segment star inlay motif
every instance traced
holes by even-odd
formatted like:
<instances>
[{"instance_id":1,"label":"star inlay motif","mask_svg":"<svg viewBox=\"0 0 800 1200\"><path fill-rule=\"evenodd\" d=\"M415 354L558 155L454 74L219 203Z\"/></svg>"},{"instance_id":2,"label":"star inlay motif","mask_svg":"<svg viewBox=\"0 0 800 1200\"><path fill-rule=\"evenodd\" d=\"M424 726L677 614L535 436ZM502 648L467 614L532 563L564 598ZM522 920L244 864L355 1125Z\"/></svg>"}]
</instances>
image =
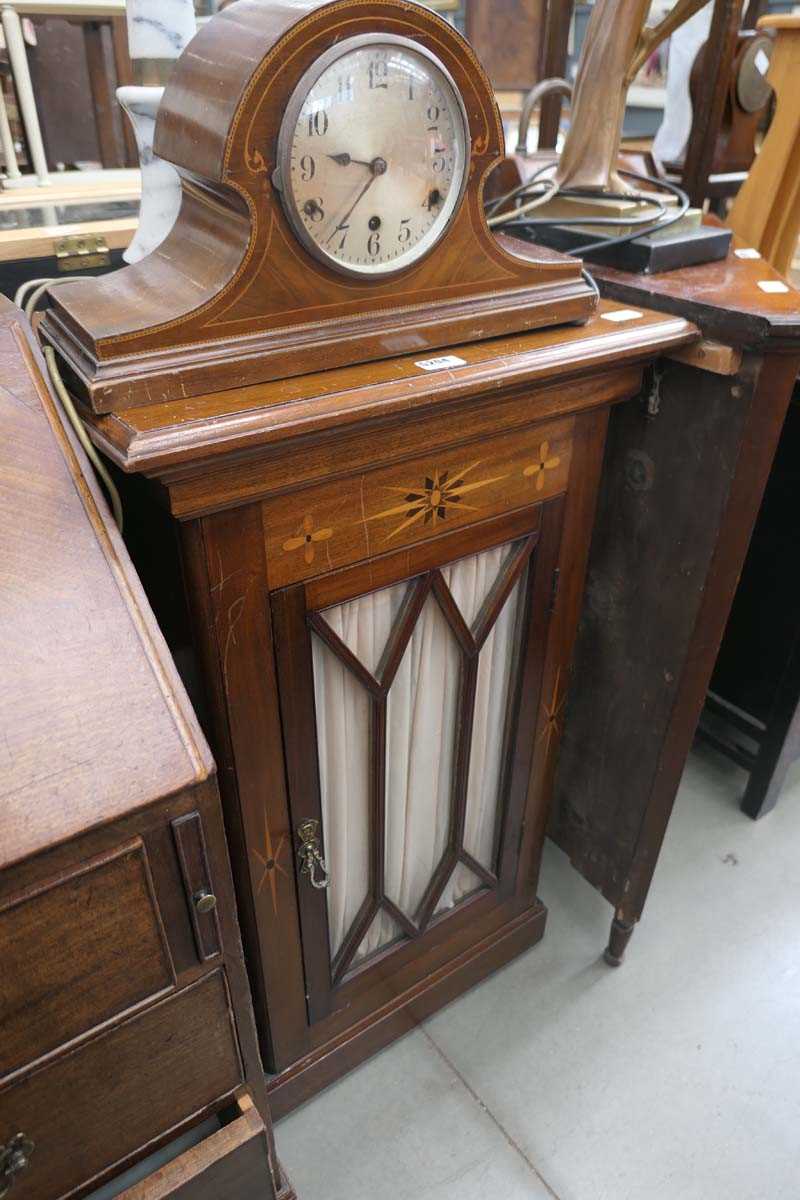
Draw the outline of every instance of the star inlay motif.
<instances>
[{"instance_id":1,"label":"star inlay motif","mask_svg":"<svg viewBox=\"0 0 800 1200\"><path fill-rule=\"evenodd\" d=\"M282 834L274 853L269 829L265 822L264 855L253 849L252 854L262 867L262 873L256 888L256 893L261 894L265 883L269 882L274 912L277 914L277 887L276 872L280 872L287 879L287 873L281 864L280 860L286 840Z\"/></svg>"},{"instance_id":2,"label":"star inlay motif","mask_svg":"<svg viewBox=\"0 0 800 1200\"><path fill-rule=\"evenodd\" d=\"M452 510L475 511L478 506L465 502L463 497L502 479L505 475L467 481L467 477L482 464L477 461L456 471L435 469L425 480L422 488L411 485L387 487L389 491L400 493L404 497L402 502L373 515L370 520L383 519L394 516L405 517L387 536L387 541L419 521L433 525L446 518Z\"/></svg>"},{"instance_id":3,"label":"star inlay motif","mask_svg":"<svg viewBox=\"0 0 800 1200\"><path fill-rule=\"evenodd\" d=\"M545 741L545 759L549 758L552 741L560 736L562 719L566 702L566 694L561 694L561 668L559 667L556 674L550 703L544 705L544 720L539 737Z\"/></svg>"}]
</instances>

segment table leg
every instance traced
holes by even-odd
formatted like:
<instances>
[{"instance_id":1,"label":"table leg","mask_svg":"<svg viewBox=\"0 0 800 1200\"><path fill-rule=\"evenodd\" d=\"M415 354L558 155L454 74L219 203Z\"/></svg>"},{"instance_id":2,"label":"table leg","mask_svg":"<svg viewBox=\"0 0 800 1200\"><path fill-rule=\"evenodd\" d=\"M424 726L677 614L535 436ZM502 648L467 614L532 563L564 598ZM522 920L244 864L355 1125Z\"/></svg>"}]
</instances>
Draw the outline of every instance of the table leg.
<instances>
[{"instance_id":1,"label":"table leg","mask_svg":"<svg viewBox=\"0 0 800 1200\"><path fill-rule=\"evenodd\" d=\"M603 956L606 963L611 966L616 967L622 965L626 949L635 928L635 922L624 921L615 915L612 921L608 945Z\"/></svg>"},{"instance_id":2,"label":"table leg","mask_svg":"<svg viewBox=\"0 0 800 1200\"><path fill-rule=\"evenodd\" d=\"M15 179L20 178L20 173L12 134L9 121L2 87L0 87L0 142L3 152L6 172L9 178Z\"/></svg>"}]
</instances>

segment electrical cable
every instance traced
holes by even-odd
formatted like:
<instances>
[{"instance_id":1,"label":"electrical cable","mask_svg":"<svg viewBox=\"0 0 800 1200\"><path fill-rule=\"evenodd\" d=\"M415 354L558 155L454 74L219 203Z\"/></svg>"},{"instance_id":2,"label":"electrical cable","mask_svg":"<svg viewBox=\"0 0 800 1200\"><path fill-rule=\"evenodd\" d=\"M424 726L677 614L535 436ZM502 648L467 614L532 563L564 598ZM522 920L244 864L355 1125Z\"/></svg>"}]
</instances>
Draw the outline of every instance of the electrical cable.
<instances>
[{"instance_id":1,"label":"electrical cable","mask_svg":"<svg viewBox=\"0 0 800 1200\"><path fill-rule=\"evenodd\" d=\"M601 295L599 287L594 277L587 269L583 268L581 274L585 281L592 290L598 303L601 299Z\"/></svg>"},{"instance_id":2,"label":"electrical cable","mask_svg":"<svg viewBox=\"0 0 800 1200\"><path fill-rule=\"evenodd\" d=\"M45 345L43 351L51 382L64 411L79 441L106 491L115 521L120 532L123 532L123 511L119 493L108 471L91 441L62 378L53 348ZM22 308L22 299L34 288L24 307L25 315L31 320L40 298L49 287L63 283L77 281L81 278L63 276L56 279L36 279L22 284L15 294L15 303Z\"/></svg>"},{"instance_id":3,"label":"electrical cable","mask_svg":"<svg viewBox=\"0 0 800 1200\"><path fill-rule=\"evenodd\" d=\"M89 437L85 427L63 382L52 347L44 346L44 354L53 386L65 412L82 446L104 486L108 495L114 518L120 533L123 531L123 509L118 491Z\"/></svg>"},{"instance_id":4,"label":"electrical cable","mask_svg":"<svg viewBox=\"0 0 800 1200\"><path fill-rule=\"evenodd\" d=\"M15 293L14 302L19 308L24 308L24 298L30 288L44 284L48 284L55 281L43 278L28 280L22 283Z\"/></svg>"},{"instance_id":5,"label":"electrical cable","mask_svg":"<svg viewBox=\"0 0 800 1200\"><path fill-rule=\"evenodd\" d=\"M635 181L672 194L679 202L673 212L656 196L639 192L623 193L611 193L596 189L557 189L546 192L536 190L531 203L525 203L525 197L535 186L543 174L557 165L554 161L540 168L527 180L504 195L489 202L485 209L489 226L494 227L501 224L508 229L518 229L529 234L530 240L534 241L537 228L552 226L626 226L625 234L598 239L573 248L567 252L577 257L599 250L626 243L653 232L664 230L684 217L690 206L689 196L672 182L623 170L618 173ZM608 200L616 199L642 203L658 209L657 213L628 218L579 217L569 218L526 217L525 213L557 195L571 198ZM522 204L506 213L494 217L497 209L513 200L523 200Z\"/></svg>"},{"instance_id":6,"label":"electrical cable","mask_svg":"<svg viewBox=\"0 0 800 1200\"><path fill-rule=\"evenodd\" d=\"M553 161L545 164L540 168L528 179L504 195L488 202L485 210L487 217L491 217L499 207L513 199L529 189L536 180L547 171L554 169L557 165L557 161Z\"/></svg>"},{"instance_id":7,"label":"electrical cable","mask_svg":"<svg viewBox=\"0 0 800 1200\"><path fill-rule=\"evenodd\" d=\"M544 190L518 208L508 213L492 216L487 219L487 224L491 228L512 222L525 213L534 209L554 197L558 191L558 186L555 180L546 180L544 184Z\"/></svg>"}]
</instances>

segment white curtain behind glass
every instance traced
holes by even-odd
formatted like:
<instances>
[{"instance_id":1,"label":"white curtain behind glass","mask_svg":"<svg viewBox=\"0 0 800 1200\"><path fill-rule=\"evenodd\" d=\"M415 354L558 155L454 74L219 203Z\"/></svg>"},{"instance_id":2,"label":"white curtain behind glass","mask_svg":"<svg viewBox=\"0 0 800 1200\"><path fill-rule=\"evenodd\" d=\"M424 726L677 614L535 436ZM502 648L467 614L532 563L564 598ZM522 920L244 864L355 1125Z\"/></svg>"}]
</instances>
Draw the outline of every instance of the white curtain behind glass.
<instances>
[{"instance_id":1,"label":"white curtain behind glass","mask_svg":"<svg viewBox=\"0 0 800 1200\"><path fill-rule=\"evenodd\" d=\"M449 833L461 662L458 645L433 595L428 595L392 685L387 702L386 799L386 893L412 920L445 848ZM326 855L331 876L328 904L332 956L339 948L367 894L369 851L369 771L371 727L369 695L346 667L314 635L313 655L320 777ZM508 694L516 661L520 600L524 585L517 582L479 656L467 804L465 848L488 869L492 868ZM375 672L408 587L403 584L352 600L321 615L368 669ZM472 626L512 548L505 545L465 559L441 571L467 623ZM475 876L461 865L449 882L436 911L451 907L480 885ZM359 951L359 959L398 937L398 928L389 917L382 913L373 923Z\"/></svg>"}]
</instances>

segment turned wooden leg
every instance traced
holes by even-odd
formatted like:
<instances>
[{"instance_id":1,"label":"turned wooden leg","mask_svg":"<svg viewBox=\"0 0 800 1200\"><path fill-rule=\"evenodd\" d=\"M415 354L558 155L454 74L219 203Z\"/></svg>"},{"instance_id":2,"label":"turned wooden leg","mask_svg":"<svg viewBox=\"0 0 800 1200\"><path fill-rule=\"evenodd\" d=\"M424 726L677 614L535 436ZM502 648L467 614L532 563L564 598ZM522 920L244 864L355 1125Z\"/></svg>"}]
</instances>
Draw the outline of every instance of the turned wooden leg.
<instances>
[{"instance_id":1,"label":"turned wooden leg","mask_svg":"<svg viewBox=\"0 0 800 1200\"><path fill-rule=\"evenodd\" d=\"M604 961L611 966L617 967L622 964L626 948L635 928L635 922L626 922L615 916L612 921L608 946L604 952Z\"/></svg>"}]
</instances>

